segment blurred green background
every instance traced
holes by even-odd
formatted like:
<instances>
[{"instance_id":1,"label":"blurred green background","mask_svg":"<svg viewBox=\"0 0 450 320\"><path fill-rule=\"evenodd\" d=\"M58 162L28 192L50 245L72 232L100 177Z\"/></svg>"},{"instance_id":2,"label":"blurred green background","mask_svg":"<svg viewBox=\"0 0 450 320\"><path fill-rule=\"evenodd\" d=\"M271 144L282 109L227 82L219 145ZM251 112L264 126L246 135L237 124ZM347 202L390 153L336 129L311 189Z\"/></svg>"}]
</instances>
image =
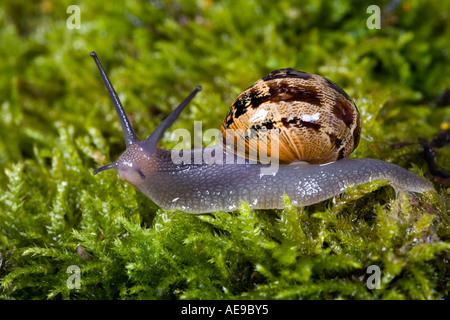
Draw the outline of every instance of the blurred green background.
<instances>
[{"instance_id":1,"label":"blurred green background","mask_svg":"<svg viewBox=\"0 0 450 320\"><path fill-rule=\"evenodd\" d=\"M92 170L117 158L124 149L123 137L113 107L89 52L96 51L118 93L139 137L145 138L198 83L204 88L172 127L193 130L193 120L203 120L203 129L219 128L229 106L238 94L274 69L290 67L324 76L339 84L354 100L362 115L363 127L360 145L351 156L383 159L420 172L432 180L418 138L430 140L439 133L450 128L449 2L433 0L377 1L125 1L6 1L0 3L0 270L1 298L243 298L400 298L425 299L448 297L448 274L444 272L448 257L448 184L435 184L443 201L438 208L417 205L415 218L437 211L442 215L421 225L420 237L433 234L431 258L416 261L434 261L427 270L405 271L405 266L388 267L390 259L401 259L411 220L402 220L394 241L384 244L390 254L382 259L391 275L378 293L368 291L362 283L355 290L354 275L347 272L364 266L381 247L359 248L350 262L335 262L343 287L327 286L336 273L330 271L318 284L322 268L302 270L321 255L339 257L339 249L304 254L314 260L301 260L302 255L289 251L294 260L283 260L288 253L272 249L270 267L261 263L268 257L234 252L242 239L229 237L227 250L215 241L215 250L191 260L172 261L167 257L186 249L205 228L218 228L214 220L160 210L149 200L124 183L112 172L93 177ZM382 189L346 211L359 216L358 206L366 205L369 216L380 214L380 206L395 200L391 189ZM70 264L85 265L85 285L81 291L69 291L65 285L65 267ZM329 202L302 215L327 231L327 223L337 223L337 218L311 218L311 212L332 210ZM381 29L369 29L365 23L372 14L365 11L370 4L381 7ZM436 150L435 160L439 169L450 171L450 149L445 146ZM68 29L69 5L80 7L80 29ZM344 238L327 239L315 229L311 235L331 247L345 244ZM260 214L271 227L282 213ZM80 245L97 258L91 260L75 254ZM304 293L291 290L309 282L317 286ZM163 229L175 232L174 242L164 243ZM172 148L169 134L161 140L161 147ZM361 234L357 227L348 228L349 235ZM220 272L209 265L208 260L223 268ZM148 240L162 244L158 252ZM406 284L412 273L419 279ZM288 278L283 262L292 270ZM251 212L242 216L260 219ZM361 241L375 241L380 234L372 237ZM275 290L274 283L287 285ZM200 266L189 270L189 264ZM44 273L46 281L39 283Z\"/></svg>"}]
</instances>

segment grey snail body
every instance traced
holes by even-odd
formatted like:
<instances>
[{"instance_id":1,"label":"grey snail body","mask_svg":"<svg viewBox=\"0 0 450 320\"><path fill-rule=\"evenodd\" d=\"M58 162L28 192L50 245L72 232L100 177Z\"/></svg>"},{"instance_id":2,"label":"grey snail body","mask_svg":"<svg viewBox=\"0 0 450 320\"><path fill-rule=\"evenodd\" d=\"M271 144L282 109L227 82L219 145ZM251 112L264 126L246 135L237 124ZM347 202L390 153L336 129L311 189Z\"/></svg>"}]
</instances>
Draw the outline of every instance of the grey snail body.
<instances>
[{"instance_id":1,"label":"grey snail body","mask_svg":"<svg viewBox=\"0 0 450 320\"><path fill-rule=\"evenodd\" d=\"M360 130L359 114L352 109L354 105L344 92L327 79L291 69L277 70L255 84L237 98L226 117L222 129L230 127L235 122L277 131L281 146L285 128L297 129L303 133L322 133L329 145L324 148L329 151L321 164L308 158L310 153L301 147L295 148L306 157L292 161L283 159L285 152L280 150L280 163L276 170L270 174L261 173L271 165L257 162L249 156L250 150L261 148L259 144L252 144L252 137L245 139L246 147L244 154L220 144L210 147L180 151L188 161L174 163L171 150L157 149L157 144L162 135L201 88L197 87L158 127L145 141L138 140L117 96L96 55L93 51L91 55L95 60L115 107L124 132L127 150L114 162L95 170L94 174L107 169L116 169L121 179L130 183L163 209L175 209L190 213L204 213L218 211L235 211L242 202L247 202L251 209L283 209L283 195L287 194L294 206L311 205L341 194L350 186L359 185L378 179L386 180L399 190L423 193L434 190L429 182L396 165L374 159L347 159L348 154L358 145ZM251 109L264 108L276 102L281 95L282 103L294 101L294 108L305 102L310 114L318 114L317 118L289 116L285 117L265 111L263 124L258 123L261 117L250 116L238 121L238 116L244 113L237 108ZM317 94L327 102L331 101L331 119L329 125L317 124L325 112L314 110L316 98L301 86L299 95L297 81L312 80L331 88L333 93L321 91ZM318 144L313 138L306 138L306 143ZM277 99L268 99L266 95L273 95L275 89ZM287 144L296 138L287 137ZM201 156L201 162L193 161ZM208 155L217 161L211 162ZM336 113L338 108L344 115ZM328 128L337 129L332 132Z\"/></svg>"}]
</instances>

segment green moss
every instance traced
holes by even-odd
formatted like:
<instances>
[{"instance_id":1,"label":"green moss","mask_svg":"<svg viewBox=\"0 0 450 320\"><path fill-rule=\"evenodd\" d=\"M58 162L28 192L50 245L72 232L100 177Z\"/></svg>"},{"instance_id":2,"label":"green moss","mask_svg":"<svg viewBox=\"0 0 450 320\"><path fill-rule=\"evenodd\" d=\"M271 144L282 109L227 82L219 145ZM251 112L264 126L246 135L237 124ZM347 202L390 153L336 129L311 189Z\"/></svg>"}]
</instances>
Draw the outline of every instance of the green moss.
<instances>
[{"instance_id":1,"label":"green moss","mask_svg":"<svg viewBox=\"0 0 450 320\"><path fill-rule=\"evenodd\" d=\"M450 248L449 190L437 185L438 195L397 194L388 184L378 181L348 190L344 195L309 207L295 208L286 197L284 210L250 210L244 202L234 213L217 212L205 215L190 215L182 212L162 210L111 171L93 177L92 170L118 156L125 149L120 127L89 52L95 49L104 64L140 137L145 137L195 85L202 84L204 89L173 127L193 129L193 120L203 120L203 128L218 128L229 105L240 92L273 69L289 67L321 74L339 84L357 103L364 123L360 145L352 156L388 160L429 178L429 171L417 138L431 139L450 124L450 108L436 103L437 97L450 88L448 44L450 5L441 1L405 1L394 8L386 1L382 2L384 22L380 30L366 29L366 5L358 1L262 1L235 2L229 1L187 1L129 2L125 4L81 2L81 30L66 28L66 3L61 1L43 2L5 1L0 5L0 96L0 280L0 299L403 299L449 299L448 263ZM73 265L81 268L81 289L69 289L67 268ZM450 147L436 149L436 164L443 170L450 171ZM368 289L369 265L379 266L381 273L380 289ZM160 145L170 149L174 144L166 134ZM404 148L392 149L394 144L408 142Z\"/></svg>"}]
</instances>

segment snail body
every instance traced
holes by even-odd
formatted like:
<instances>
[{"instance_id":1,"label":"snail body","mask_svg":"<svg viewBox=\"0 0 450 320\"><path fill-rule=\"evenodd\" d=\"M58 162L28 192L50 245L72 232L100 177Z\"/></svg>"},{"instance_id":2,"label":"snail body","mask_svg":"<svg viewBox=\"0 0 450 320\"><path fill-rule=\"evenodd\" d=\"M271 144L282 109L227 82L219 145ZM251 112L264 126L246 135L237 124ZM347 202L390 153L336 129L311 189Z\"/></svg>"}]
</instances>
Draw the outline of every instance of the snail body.
<instances>
[{"instance_id":1,"label":"snail body","mask_svg":"<svg viewBox=\"0 0 450 320\"><path fill-rule=\"evenodd\" d=\"M91 55L96 62L121 122L127 148L117 161L96 169L93 174L109 169L116 169L121 179L128 182L141 191L161 208L181 210L190 213L199 213L236 210L241 202L247 202L252 209L283 209L283 194L287 194L294 206L311 205L338 195L346 190L347 186L363 184L373 180L384 179L401 191L422 192L434 190L430 183L400 167L380 160L366 159L351 160L346 158L358 144L360 132L360 121L356 106L346 94L332 82L324 78L291 69L276 70L242 93L232 105L221 128L225 138L231 128L239 123L247 129L255 129L256 135L245 138L244 152L228 148L225 143L210 147L182 150L185 161L178 163L173 161L171 150L156 148L159 139L201 88L197 87L155 130L145 141L138 140L119 100L94 51ZM275 171L270 171L271 165L258 162L252 155L259 155L253 149L259 150L263 147L258 135L266 134L272 130L276 132L275 145L279 145L275 158L280 162ZM302 140L296 137L292 138L284 136L292 130L302 133L319 133L323 139L306 138L305 146L309 145L326 150L315 157L303 147L292 146L291 140ZM289 110L286 117L269 108L280 102ZM305 106L309 111L303 114L289 109L289 103L295 109ZM327 102L331 107L328 114L321 109ZM295 155L291 157L289 150L293 150ZM324 85L322 89L318 88L317 83ZM262 174L266 169L270 174ZM201 158L201 163L195 160Z\"/></svg>"}]
</instances>

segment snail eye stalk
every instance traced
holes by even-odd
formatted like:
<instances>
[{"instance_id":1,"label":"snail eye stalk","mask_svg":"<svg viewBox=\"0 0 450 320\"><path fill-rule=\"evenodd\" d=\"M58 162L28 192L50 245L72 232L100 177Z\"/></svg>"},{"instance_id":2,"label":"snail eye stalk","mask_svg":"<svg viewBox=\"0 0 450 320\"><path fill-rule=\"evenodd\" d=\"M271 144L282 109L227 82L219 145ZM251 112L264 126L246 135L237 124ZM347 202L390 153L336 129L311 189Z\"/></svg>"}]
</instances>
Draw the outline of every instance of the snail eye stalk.
<instances>
[{"instance_id":1,"label":"snail eye stalk","mask_svg":"<svg viewBox=\"0 0 450 320\"><path fill-rule=\"evenodd\" d=\"M105 85L112 101L119 119L121 125L125 140L126 146L128 147L134 143L140 141L138 137L137 137L127 116L118 96L113 86L99 60L95 52L91 52L90 55L94 60L98 68Z\"/></svg>"},{"instance_id":2,"label":"snail eye stalk","mask_svg":"<svg viewBox=\"0 0 450 320\"><path fill-rule=\"evenodd\" d=\"M155 151L157 147L157 144L164 133L178 117L183 110L192 100L198 92L202 90L202 88L199 84L180 105L166 118L162 122L150 135L145 141L143 145L143 150L149 153L151 153Z\"/></svg>"}]
</instances>

